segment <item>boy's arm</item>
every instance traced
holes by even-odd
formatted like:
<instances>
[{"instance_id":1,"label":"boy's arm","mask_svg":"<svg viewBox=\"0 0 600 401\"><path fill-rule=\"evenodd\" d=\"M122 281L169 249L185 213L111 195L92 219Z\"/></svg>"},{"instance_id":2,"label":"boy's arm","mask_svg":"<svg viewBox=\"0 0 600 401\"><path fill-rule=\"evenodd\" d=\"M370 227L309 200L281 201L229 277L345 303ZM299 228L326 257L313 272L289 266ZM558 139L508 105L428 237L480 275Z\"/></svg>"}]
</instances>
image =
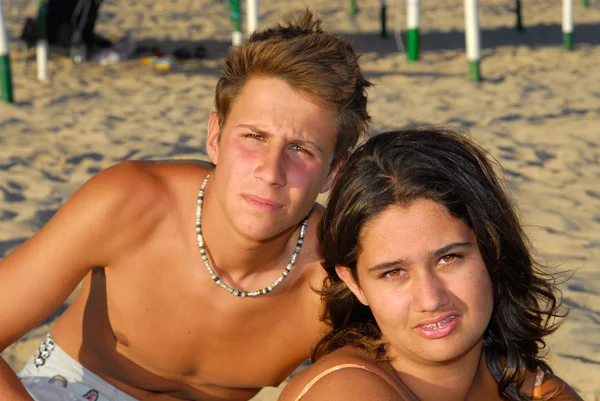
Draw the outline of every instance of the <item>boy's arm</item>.
<instances>
[{"instance_id":1,"label":"boy's arm","mask_svg":"<svg viewBox=\"0 0 600 401\"><path fill-rule=\"evenodd\" d=\"M0 357L0 394L2 395L2 399L17 401L32 401L32 398L28 394L18 378L7 363Z\"/></svg>"},{"instance_id":2,"label":"boy's arm","mask_svg":"<svg viewBox=\"0 0 600 401\"><path fill-rule=\"evenodd\" d=\"M59 307L89 271L98 266L107 266L129 241L132 231L131 226L140 213L135 211L137 207L133 191L138 190L136 170L131 164L125 163L104 171L89 181L72 196L48 223L45 227L0 262L0 352L41 322ZM0 371L0 395L4 386L15 387L16 376L7 370L6 363L2 363Z\"/></svg>"}]
</instances>

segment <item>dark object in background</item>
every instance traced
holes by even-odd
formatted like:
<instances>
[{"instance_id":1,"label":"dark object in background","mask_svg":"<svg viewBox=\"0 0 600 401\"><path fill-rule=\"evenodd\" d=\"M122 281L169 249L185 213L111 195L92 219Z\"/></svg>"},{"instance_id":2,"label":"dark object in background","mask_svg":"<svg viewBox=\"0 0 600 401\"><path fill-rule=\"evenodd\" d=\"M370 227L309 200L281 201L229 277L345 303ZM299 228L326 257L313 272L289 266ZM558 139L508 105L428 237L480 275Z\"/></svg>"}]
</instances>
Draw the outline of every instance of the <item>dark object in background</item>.
<instances>
[{"instance_id":1,"label":"dark object in background","mask_svg":"<svg viewBox=\"0 0 600 401\"><path fill-rule=\"evenodd\" d=\"M81 62L86 60L93 47L105 47L110 46L111 42L99 36L95 35L94 30L102 0L48 0L46 8L46 32L49 45L67 49L75 62ZM38 39L38 19L28 18L24 25L21 38L29 47L34 46Z\"/></svg>"}]
</instances>

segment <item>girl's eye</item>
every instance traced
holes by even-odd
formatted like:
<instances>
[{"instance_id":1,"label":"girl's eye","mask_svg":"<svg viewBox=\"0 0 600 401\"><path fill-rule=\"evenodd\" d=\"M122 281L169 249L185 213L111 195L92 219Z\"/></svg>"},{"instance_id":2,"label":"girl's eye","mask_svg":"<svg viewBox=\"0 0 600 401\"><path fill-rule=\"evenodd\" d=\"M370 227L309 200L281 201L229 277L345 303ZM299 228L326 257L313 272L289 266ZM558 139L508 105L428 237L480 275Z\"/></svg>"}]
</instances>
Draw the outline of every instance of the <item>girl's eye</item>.
<instances>
[{"instance_id":1,"label":"girl's eye","mask_svg":"<svg viewBox=\"0 0 600 401\"><path fill-rule=\"evenodd\" d=\"M456 262L460 257L459 255L453 254L449 254L451 255L446 255L441 258L441 261L446 264L450 264Z\"/></svg>"},{"instance_id":2,"label":"girl's eye","mask_svg":"<svg viewBox=\"0 0 600 401\"><path fill-rule=\"evenodd\" d=\"M384 279L385 278L392 279L400 278L399 277L405 274L404 270L400 269L393 269L383 274Z\"/></svg>"}]
</instances>

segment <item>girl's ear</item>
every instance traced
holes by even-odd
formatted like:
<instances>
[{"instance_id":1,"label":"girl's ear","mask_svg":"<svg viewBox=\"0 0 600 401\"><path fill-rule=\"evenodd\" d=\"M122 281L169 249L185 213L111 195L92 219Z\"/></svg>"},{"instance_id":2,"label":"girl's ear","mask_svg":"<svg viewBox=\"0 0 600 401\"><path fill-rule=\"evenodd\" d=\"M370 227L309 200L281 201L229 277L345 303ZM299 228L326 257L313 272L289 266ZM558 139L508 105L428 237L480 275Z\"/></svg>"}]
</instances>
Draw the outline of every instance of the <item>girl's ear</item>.
<instances>
[{"instance_id":1,"label":"girl's ear","mask_svg":"<svg viewBox=\"0 0 600 401\"><path fill-rule=\"evenodd\" d=\"M336 272L339 278L347 285L350 290L358 299L363 305L368 306L368 302L358 284L355 280L349 268L342 266L336 266Z\"/></svg>"}]
</instances>

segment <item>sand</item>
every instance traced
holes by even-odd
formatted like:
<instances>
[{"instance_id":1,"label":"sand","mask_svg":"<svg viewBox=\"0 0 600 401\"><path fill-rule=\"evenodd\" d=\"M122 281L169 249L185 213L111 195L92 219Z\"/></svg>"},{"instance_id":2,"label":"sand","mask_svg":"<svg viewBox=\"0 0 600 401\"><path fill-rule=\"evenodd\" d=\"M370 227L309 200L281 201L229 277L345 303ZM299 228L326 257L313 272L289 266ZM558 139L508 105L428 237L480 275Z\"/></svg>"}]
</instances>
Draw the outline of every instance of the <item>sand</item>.
<instances>
[{"instance_id":1,"label":"sand","mask_svg":"<svg viewBox=\"0 0 600 401\"><path fill-rule=\"evenodd\" d=\"M561 46L561 1L530 0L523 3L525 32L515 32L511 0L485 0L480 5L483 50L482 73L485 80L479 84L468 83L464 49L462 0L426 1L422 4L422 57L419 63L408 63L392 38L379 39L378 0L359 1L360 13L351 19L346 1L287 1L261 0L261 24L275 22L286 12L309 6L322 15L330 29L351 39L362 54L361 66L376 86L368 93L374 132L418 122L453 124L470 130L471 135L503 165L503 173L540 260L572 272L572 278L562 288L571 313L560 330L549 339L549 358L557 374L577 389L586 401L600 400L600 177L600 1L592 0L588 10L575 0L575 51L566 53ZM227 2L212 0L127 1L105 0L96 31L114 39L128 31L144 46L157 45L164 50L200 43L206 47L209 57L177 65L167 73L156 73L137 59L109 67L93 64L75 65L65 57L51 57L49 83L37 83L33 58L25 65L13 41L14 105L0 104L0 257L4 256L38 230L82 183L98 171L125 159L205 159L204 142L208 115L212 108L220 58L230 45L230 25ZM14 369L20 369L63 308L2 353ZM35 2L27 0L4 0L10 35L18 37L24 18L35 14ZM404 2L390 2L390 29L397 25L397 13L404 17ZM275 400L278 389L266 389L255 400Z\"/></svg>"}]
</instances>

